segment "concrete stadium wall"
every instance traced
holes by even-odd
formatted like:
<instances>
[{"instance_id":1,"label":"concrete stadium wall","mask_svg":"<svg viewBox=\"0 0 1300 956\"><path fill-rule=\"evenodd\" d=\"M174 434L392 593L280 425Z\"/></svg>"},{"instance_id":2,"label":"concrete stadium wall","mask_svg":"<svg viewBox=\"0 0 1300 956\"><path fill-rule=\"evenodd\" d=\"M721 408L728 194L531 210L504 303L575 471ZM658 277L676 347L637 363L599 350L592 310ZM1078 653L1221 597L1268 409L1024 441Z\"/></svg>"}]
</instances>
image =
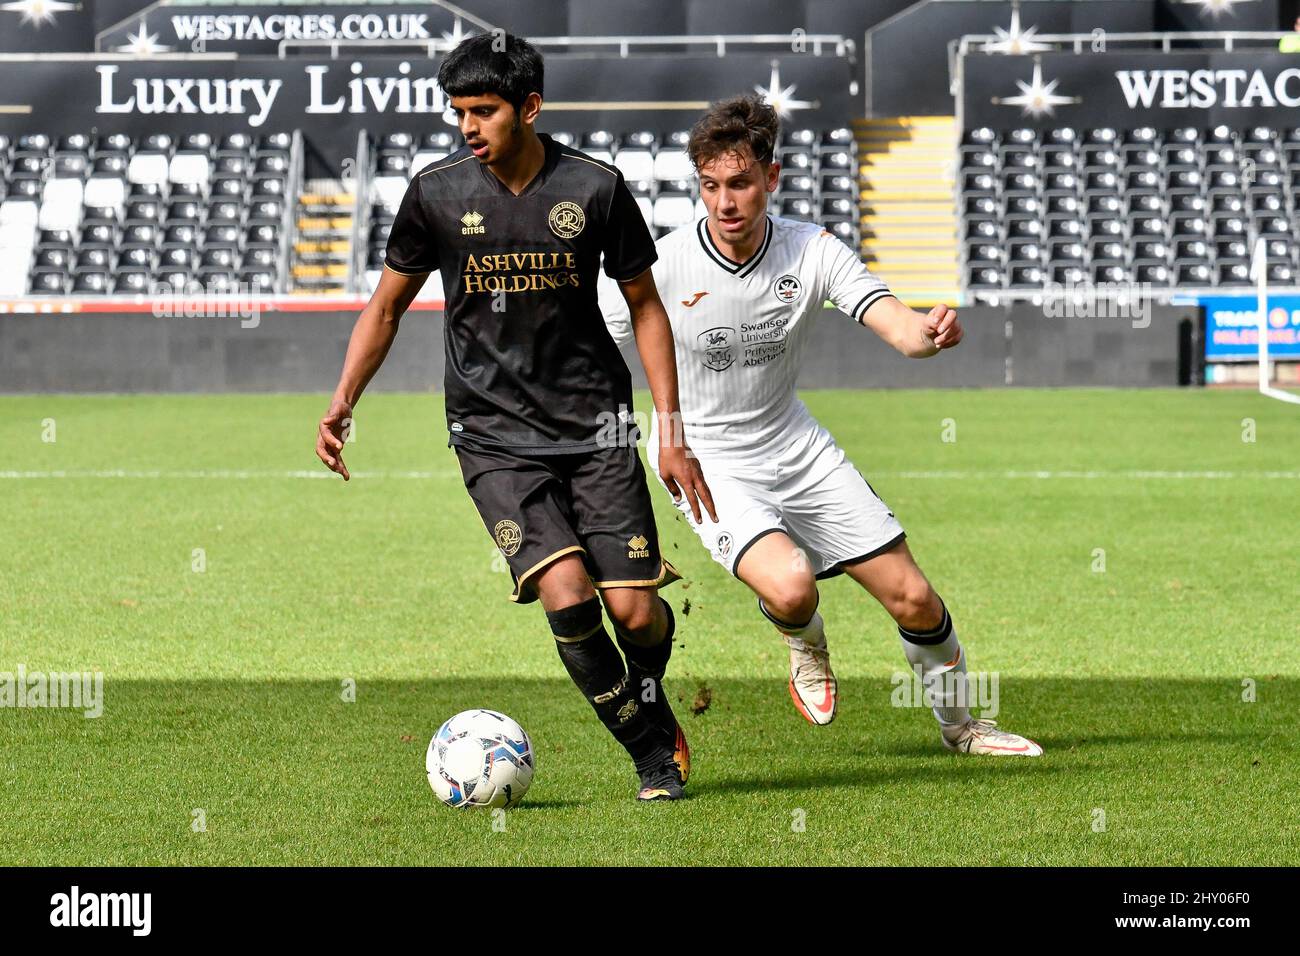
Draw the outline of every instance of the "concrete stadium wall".
<instances>
[{"instance_id":1,"label":"concrete stadium wall","mask_svg":"<svg viewBox=\"0 0 1300 956\"><path fill-rule=\"evenodd\" d=\"M95 392L327 392L335 386L356 312L264 312L253 327L238 318L164 318L135 313L0 314L0 393ZM905 359L838 311L827 310L820 321L798 384L803 388L1065 386L1172 386L1179 383L1179 323L1189 319L1193 329L1200 330L1200 307L1155 307L1148 327L1138 328L1127 318L1048 318L1039 307L1019 305L1011 307L965 307L959 311L967 334L959 348L923 362ZM444 364L441 311L414 310L403 319L398 339L371 388L392 390L441 390ZM637 386L645 384L634 350L627 351ZM1191 350L1204 352L1198 338Z\"/></svg>"}]
</instances>

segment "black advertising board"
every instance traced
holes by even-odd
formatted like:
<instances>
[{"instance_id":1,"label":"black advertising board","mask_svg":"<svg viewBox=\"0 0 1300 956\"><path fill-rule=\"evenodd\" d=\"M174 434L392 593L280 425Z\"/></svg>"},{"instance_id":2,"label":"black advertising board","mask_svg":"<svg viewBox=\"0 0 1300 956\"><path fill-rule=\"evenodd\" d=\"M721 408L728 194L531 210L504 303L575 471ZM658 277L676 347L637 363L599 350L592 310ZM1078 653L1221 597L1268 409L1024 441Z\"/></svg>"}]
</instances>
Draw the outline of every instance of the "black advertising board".
<instances>
[{"instance_id":1,"label":"black advertising board","mask_svg":"<svg viewBox=\"0 0 1300 956\"><path fill-rule=\"evenodd\" d=\"M1034 56L967 54L962 63L962 122L965 128L987 126L996 128L1072 126L1078 128L1109 126L1123 128L1150 126L1158 128L1267 125L1288 127L1300 126L1300 55L1254 49L1231 52L1201 50L1178 52L1145 51L1066 53L1045 53Z\"/></svg>"},{"instance_id":2,"label":"black advertising board","mask_svg":"<svg viewBox=\"0 0 1300 956\"><path fill-rule=\"evenodd\" d=\"M445 99L435 80L438 60L420 57L312 58L237 57L216 55L138 59L130 56L0 58L0 133L41 132L56 135L89 131L139 134L177 128L178 121L212 133L300 130L334 161L353 154L357 132L420 131L452 128ZM774 59L766 54L731 54L723 58L710 55L678 55L671 58L553 57L547 59L544 114L539 128L553 130L665 131L688 128L710 100L760 88L782 91L789 125L819 127L846 125L852 117L851 63L838 57L791 54Z\"/></svg>"}]
</instances>

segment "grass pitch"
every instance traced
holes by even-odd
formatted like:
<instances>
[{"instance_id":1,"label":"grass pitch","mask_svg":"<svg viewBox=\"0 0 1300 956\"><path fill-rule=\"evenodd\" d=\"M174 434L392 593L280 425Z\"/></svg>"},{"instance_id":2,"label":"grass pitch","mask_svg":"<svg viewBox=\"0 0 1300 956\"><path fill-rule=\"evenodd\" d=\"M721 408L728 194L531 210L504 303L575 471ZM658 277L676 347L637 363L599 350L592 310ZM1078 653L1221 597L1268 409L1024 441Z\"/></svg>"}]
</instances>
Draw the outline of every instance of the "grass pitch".
<instances>
[{"instance_id":1,"label":"grass pitch","mask_svg":"<svg viewBox=\"0 0 1300 956\"><path fill-rule=\"evenodd\" d=\"M687 579L664 592L679 611L679 635L667 686L695 753L688 800L676 805L636 805L631 767L565 678L540 610L508 603L509 579L463 488L435 395L370 395L360 404L350 484L327 477L311 451L324 396L0 397L0 671L103 671L105 707L97 720L73 710L0 708L0 839L8 864L1293 864L1300 862L1294 722L1300 695L1295 499L1300 483L1300 412L1248 392L1047 390L809 392L804 398L903 521L915 555L951 609L973 670L999 673L1000 724L1041 741L1047 756L1035 761L959 757L943 752L929 711L891 706L891 676L906 666L888 616L846 578L824 584L822 606L843 695L836 723L815 729L798 717L785 690L785 647L757 613L750 592L712 563L656 485L654 492L665 550ZM475 705L507 711L532 733L540 766L526 801L496 830L488 813L449 811L433 799L422 770L427 739L447 715Z\"/></svg>"}]
</instances>

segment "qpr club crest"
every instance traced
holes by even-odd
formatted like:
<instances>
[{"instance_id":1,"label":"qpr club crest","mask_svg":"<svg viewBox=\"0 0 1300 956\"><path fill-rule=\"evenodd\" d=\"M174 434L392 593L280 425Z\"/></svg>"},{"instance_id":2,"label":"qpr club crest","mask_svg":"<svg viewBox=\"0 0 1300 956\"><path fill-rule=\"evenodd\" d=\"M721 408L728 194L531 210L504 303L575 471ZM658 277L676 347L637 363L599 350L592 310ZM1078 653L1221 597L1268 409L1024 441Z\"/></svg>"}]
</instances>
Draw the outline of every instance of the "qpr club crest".
<instances>
[{"instance_id":1,"label":"qpr club crest","mask_svg":"<svg viewBox=\"0 0 1300 956\"><path fill-rule=\"evenodd\" d=\"M702 353L702 362L706 368L716 371L724 371L734 363L736 351L735 345L736 331L729 327L715 327L699 333L697 340L698 346Z\"/></svg>"},{"instance_id":2,"label":"qpr club crest","mask_svg":"<svg viewBox=\"0 0 1300 956\"><path fill-rule=\"evenodd\" d=\"M798 300L802 293L802 286L798 278L791 274L784 274L773 283L773 291L777 299L784 304L791 304Z\"/></svg>"}]
</instances>

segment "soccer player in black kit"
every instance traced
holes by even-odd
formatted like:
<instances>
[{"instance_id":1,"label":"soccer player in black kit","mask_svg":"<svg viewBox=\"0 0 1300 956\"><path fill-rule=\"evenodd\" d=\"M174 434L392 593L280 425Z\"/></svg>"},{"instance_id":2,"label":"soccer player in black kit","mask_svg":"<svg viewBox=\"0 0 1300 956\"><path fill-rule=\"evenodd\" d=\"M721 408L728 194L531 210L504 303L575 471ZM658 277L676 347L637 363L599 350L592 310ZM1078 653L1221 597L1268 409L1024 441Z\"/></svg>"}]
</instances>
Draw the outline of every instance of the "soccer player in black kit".
<instances>
[{"instance_id":1,"label":"soccer player in black kit","mask_svg":"<svg viewBox=\"0 0 1300 956\"><path fill-rule=\"evenodd\" d=\"M660 473L670 491L716 519L707 485L681 434L672 331L649 269L657 257L652 237L619 171L534 131L543 91L543 58L530 44L499 33L464 40L441 64L437 80L450 101L467 145L414 175L393 222L381 280L354 328L338 387L318 430L317 454L330 469L349 479L342 457L344 428L360 395L386 356L401 318L431 271L440 269L445 290L446 406L449 433L471 498L510 567L515 584L511 599L523 604L540 599L567 671L611 733L629 753L640 778L640 800L680 799L689 770L689 749L660 684L673 646L673 613L656 591L679 576L660 553L649 493L635 442L630 375L597 307L597 270L618 281L632 314L638 348L661 425ZM599 592L627 663L604 630Z\"/></svg>"}]
</instances>

